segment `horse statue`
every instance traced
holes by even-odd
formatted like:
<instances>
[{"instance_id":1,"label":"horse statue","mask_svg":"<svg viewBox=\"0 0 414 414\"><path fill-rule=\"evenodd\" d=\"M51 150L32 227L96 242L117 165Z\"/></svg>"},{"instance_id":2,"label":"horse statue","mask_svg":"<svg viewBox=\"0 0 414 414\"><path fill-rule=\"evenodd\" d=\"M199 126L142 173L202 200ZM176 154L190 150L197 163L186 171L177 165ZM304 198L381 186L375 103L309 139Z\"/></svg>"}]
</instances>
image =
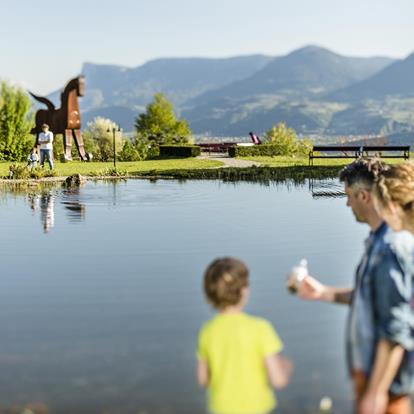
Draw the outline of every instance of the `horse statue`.
<instances>
[{"instance_id":1,"label":"horse statue","mask_svg":"<svg viewBox=\"0 0 414 414\"><path fill-rule=\"evenodd\" d=\"M64 160L68 161L72 160L72 137L74 140L79 154L82 161L91 161L92 155L85 152L83 138L81 132L81 125L80 112L78 98L84 96L84 77L80 76L69 81L61 95L61 107L56 109L54 104L48 98L36 96L34 93L29 92L34 99L46 105L48 109L40 109L36 112L35 121L35 126L30 132L36 135L36 145L38 145L38 138L41 131L42 133L42 124L48 124L51 131L55 134L62 134L64 139Z\"/></svg>"}]
</instances>

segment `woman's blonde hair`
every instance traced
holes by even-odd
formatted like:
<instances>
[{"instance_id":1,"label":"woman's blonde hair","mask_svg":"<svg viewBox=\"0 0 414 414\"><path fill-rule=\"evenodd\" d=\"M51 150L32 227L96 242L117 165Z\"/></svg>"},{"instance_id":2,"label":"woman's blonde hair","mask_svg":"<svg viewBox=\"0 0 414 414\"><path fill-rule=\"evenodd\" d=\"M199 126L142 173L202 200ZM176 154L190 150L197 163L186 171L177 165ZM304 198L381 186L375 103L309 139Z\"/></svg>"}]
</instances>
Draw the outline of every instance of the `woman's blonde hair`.
<instances>
[{"instance_id":1,"label":"woman's blonde hair","mask_svg":"<svg viewBox=\"0 0 414 414\"><path fill-rule=\"evenodd\" d=\"M390 168L382 173L376 180L375 192L380 202L386 209L388 207L393 203L401 207L403 214L402 220L411 228L414 228L414 164L410 162L404 162L404 163L390 166Z\"/></svg>"}]
</instances>

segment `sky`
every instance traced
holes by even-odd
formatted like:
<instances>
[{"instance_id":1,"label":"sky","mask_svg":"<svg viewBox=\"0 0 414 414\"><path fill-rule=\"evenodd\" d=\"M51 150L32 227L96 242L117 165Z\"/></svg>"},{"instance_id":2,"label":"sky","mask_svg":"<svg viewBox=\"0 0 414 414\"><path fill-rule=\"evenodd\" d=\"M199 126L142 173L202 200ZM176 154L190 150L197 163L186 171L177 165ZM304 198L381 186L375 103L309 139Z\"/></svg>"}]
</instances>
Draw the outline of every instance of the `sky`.
<instances>
[{"instance_id":1,"label":"sky","mask_svg":"<svg viewBox=\"0 0 414 414\"><path fill-rule=\"evenodd\" d=\"M56 89L62 88L68 79L79 74L84 62L117 64L132 67L137 66L151 59L162 57L226 57L250 54L282 55L305 45L320 45L343 55L405 57L414 51L414 0L178 0L35 0L0 0L0 78L12 81L39 94L46 94Z\"/></svg>"}]
</instances>

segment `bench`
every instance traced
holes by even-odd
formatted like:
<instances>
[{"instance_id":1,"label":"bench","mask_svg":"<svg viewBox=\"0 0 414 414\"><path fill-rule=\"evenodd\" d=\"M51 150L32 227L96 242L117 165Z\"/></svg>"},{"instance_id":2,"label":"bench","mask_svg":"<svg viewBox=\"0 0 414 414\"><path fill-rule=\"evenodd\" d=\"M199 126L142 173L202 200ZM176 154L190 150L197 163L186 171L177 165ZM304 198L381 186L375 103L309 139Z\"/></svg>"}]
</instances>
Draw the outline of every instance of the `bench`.
<instances>
[{"instance_id":1,"label":"bench","mask_svg":"<svg viewBox=\"0 0 414 414\"><path fill-rule=\"evenodd\" d=\"M319 158L354 158L356 159L362 156L377 156L381 158L402 158L406 160L410 158L410 146L400 146L392 145L388 146L370 145L357 146L347 145L314 145L312 149L309 153L309 165L313 165L313 160ZM392 153L387 155L383 155L383 152ZM332 155L322 153L337 153Z\"/></svg>"}]
</instances>

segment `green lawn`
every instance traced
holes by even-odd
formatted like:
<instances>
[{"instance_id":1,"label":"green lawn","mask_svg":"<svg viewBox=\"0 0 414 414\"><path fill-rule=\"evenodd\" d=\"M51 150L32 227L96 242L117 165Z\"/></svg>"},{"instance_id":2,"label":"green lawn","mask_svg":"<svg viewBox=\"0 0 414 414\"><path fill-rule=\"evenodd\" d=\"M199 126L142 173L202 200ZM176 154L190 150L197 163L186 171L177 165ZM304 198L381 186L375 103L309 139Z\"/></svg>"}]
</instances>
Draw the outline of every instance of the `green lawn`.
<instances>
[{"instance_id":1,"label":"green lawn","mask_svg":"<svg viewBox=\"0 0 414 414\"><path fill-rule=\"evenodd\" d=\"M259 156L255 157L242 157L241 159L257 162L264 166L277 167L306 166L310 165L309 164L308 157L292 157L282 156L270 157ZM334 166L344 166L351 163L353 161L353 157L348 159L314 159L313 166L325 166L329 167ZM396 163L403 162L403 159L387 159L386 162L391 164Z\"/></svg>"},{"instance_id":2,"label":"green lawn","mask_svg":"<svg viewBox=\"0 0 414 414\"><path fill-rule=\"evenodd\" d=\"M122 173L135 174L153 172L151 171L163 172L170 171L179 176L183 174L190 174L194 170L205 170L211 168L223 166L221 161L205 159L186 158L184 159L169 159L151 160L136 162L117 162L117 169ZM113 162L86 162L75 161L66 163L56 162L55 176L64 177L78 173L85 176L111 175L110 171L113 167ZM273 168L299 167L302 172L307 170L308 162L308 157L299 158L276 156L278 157L244 157L240 159L258 162L261 166ZM314 159L314 167L331 167L337 169L352 162L353 159ZM0 162L0 177L7 177L10 162ZM393 163L402 162L402 159L392 159L386 161ZM211 173L205 173L210 177ZM195 176L200 175L195 172ZM248 170L245 174L249 175ZM240 168L232 168L238 170Z\"/></svg>"},{"instance_id":3,"label":"green lawn","mask_svg":"<svg viewBox=\"0 0 414 414\"><path fill-rule=\"evenodd\" d=\"M242 157L241 159L258 162L263 165L275 167L299 166L308 165L308 158L302 157L296 158L298 157L278 156L274 157L264 156L255 156L253 157ZM329 162L322 164L329 166L334 165L338 164L333 164L333 160L328 160Z\"/></svg>"},{"instance_id":4,"label":"green lawn","mask_svg":"<svg viewBox=\"0 0 414 414\"><path fill-rule=\"evenodd\" d=\"M206 168L219 167L223 165L220 161L189 158L183 159L174 159L150 160L135 162L117 162L117 169L123 172L125 171L132 174L135 173L155 170L159 171L187 169L201 169ZM74 161L66 163L55 162L55 176L67 176L78 173L85 176L92 175L96 175L104 172L104 170L113 168L113 162L87 162ZM4 177L8 175L8 171L10 163L6 162L0 162L0 177ZM44 168L48 169L47 164Z\"/></svg>"}]
</instances>

